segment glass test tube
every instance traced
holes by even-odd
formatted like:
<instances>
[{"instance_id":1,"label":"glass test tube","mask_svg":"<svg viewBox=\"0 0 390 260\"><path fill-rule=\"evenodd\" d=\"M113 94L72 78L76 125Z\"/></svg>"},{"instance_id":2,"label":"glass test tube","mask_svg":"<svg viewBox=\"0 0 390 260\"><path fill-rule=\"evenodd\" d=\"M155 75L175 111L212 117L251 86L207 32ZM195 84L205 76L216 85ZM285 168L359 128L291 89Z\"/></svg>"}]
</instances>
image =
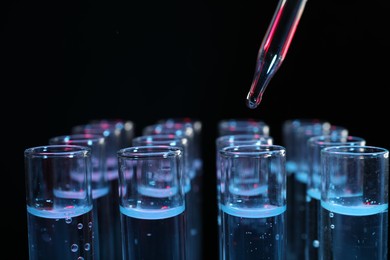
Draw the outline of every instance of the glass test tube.
<instances>
[{"instance_id":1,"label":"glass test tube","mask_svg":"<svg viewBox=\"0 0 390 260\"><path fill-rule=\"evenodd\" d=\"M268 125L263 121L250 118L243 118L239 119L226 119L219 121L218 126L218 136L238 134L258 134L264 136L269 136L270 134L270 130Z\"/></svg>"},{"instance_id":2,"label":"glass test tube","mask_svg":"<svg viewBox=\"0 0 390 260\"><path fill-rule=\"evenodd\" d=\"M29 260L64 259L95 259L95 248L93 230L94 223L91 181L91 155L90 148L86 147L69 145L49 145L25 149L24 153L25 163L25 176L28 232Z\"/></svg>"},{"instance_id":3,"label":"glass test tube","mask_svg":"<svg viewBox=\"0 0 390 260\"><path fill-rule=\"evenodd\" d=\"M388 194L389 150L380 147L366 146L337 146L323 148L321 152L322 180L321 192L320 243L320 258L326 260L335 259L388 259Z\"/></svg>"},{"instance_id":4,"label":"glass test tube","mask_svg":"<svg viewBox=\"0 0 390 260\"><path fill-rule=\"evenodd\" d=\"M119 140L118 145L119 149L124 148L131 146L131 143L134 136L135 130L135 126L134 122L130 120L118 119L96 119L90 121L91 126L94 127L92 126L98 127L104 130L109 130L114 131L115 135Z\"/></svg>"},{"instance_id":5,"label":"glass test tube","mask_svg":"<svg viewBox=\"0 0 390 260\"><path fill-rule=\"evenodd\" d=\"M341 135L331 135L315 136L308 139L308 145L309 157L308 155L309 170L307 186L306 209L306 231L307 237L305 249L305 253L306 259L315 260L320 259L319 250L320 245L319 242L319 235L320 229L319 222L319 218L321 194L321 150L326 147L345 145L352 146L362 146L366 144L366 142L363 138L355 136L344 136L342 132Z\"/></svg>"},{"instance_id":6,"label":"glass test tube","mask_svg":"<svg viewBox=\"0 0 390 260\"><path fill-rule=\"evenodd\" d=\"M119 173L119 186L122 238L123 260L142 259L148 260L157 259L186 259L185 217L184 213L186 209L184 187L182 176L182 159L183 151L181 147L159 146L139 146L125 148L118 151Z\"/></svg>"},{"instance_id":7,"label":"glass test tube","mask_svg":"<svg viewBox=\"0 0 390 260\"><path fill-rule=\"evenodd\" d=\"M286 201L285 148L277 145L240 145L223 148L220 152L221 182L221 192L222 228L224 237L223 242L224 257L231 260L240 259L285 259L286 253Z\"/></svg>"},{"instance_id":8,"label":"glass test tube","mask_svg":"<svg viewBox=\"0 0 390 260\"><path fill-rule=\"evenodd\" d=\"M217 222L218 228L219 250L219 259L225 259L223 247L224 242L223 241L222 219L221 202L221 196L220 192L221 188L221 180L220 157L219 153L222 149L226 147L240 145L256 144L259 145L263 144L264 145L273 145L273 138L269 136L263 136L255 134L240 134L238 135L229 135L221 136L216 139L216 181L217 191L216 189L217 196L217 200L216 200L218 208Z\"/></svg>"}]
</instances>

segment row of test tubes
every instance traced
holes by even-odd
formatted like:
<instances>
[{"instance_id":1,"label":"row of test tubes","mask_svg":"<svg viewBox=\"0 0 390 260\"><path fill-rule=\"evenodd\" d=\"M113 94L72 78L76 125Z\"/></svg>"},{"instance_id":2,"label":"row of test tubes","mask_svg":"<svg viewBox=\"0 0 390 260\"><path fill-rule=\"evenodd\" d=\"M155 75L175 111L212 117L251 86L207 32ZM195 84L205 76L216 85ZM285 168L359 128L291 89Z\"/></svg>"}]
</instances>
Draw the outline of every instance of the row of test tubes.
<instances>
[{"instance_id":1,"label":"row of test tubes","mask_svg":"<svg viewBox=\"0 0 390 260\"><path fill-rule=\"evenodd\" d=\"M142 135L136 137L133 122L121 120L96 120L72 127L69 134L49 138L46 145L28 148L25 152L29 253L29 259L75 259L79 260L92 259L112 260L119 259L202 259L202 167L202 160L200 156L200 144L201 122L186 118L162 119L142 129Z\"/></svg>"},{"instance_id":2,"label":"row of test tubes","mask_svg":"<svg viewBox=\"0 0 390 260\"><path fill-rule=\"evenodd\" d=\"M134 122L121 120L97 120L73 127L68 135L50 137L47 145L25 149L29 251L30 259L182 259L203 260L203 181L204 177L201 150L202 122L188 118L176 119L164 119L143 128L141 136L134 136ZM264 121L249 119L229 119L218 122L218 135L215 141L216 195L219 259L351 259L387 259L388 195L388 152L385 148L368 146L363 138L350 135L346 128L315 119L297 119L285 121L282 126L283 138L279 145L270 134L270 128Z\"/></svg>"},{"instance_id":3,"label":"row of test tubes","mask_svg":"<svg viewBox=\"0 0 390 260\"><path fill-rule=\"evenodd\" d=\"M219 249L220 259L305 259L309 260L322 259L388 259L388 150L381 147L368 146L364 138L350 135L347 128L316 119L296 119L284 121L282 128L283 135L282 146L275 143L265 121L246 120L223 120L218 124L219 136L216 140L217 193L219 209L218 217Z\"/></svg>"}]
</instances>

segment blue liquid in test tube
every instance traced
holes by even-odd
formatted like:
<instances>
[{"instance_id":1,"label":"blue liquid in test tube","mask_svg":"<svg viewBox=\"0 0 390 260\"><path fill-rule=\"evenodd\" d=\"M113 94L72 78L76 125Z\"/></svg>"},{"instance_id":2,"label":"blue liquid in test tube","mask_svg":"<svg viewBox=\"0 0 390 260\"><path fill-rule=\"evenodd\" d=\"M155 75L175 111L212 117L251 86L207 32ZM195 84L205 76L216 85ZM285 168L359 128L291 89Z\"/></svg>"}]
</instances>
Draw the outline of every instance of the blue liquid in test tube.
<instances>
[{"instance_id":1,"label":"blue liquid in test tube","mask_svg":"<svg viewBox=\"0 0 390 260\"><path fill-rule=\"evenodd\" d=\"M91 207L77 207L73 209L73 214L65 216L64 212L52 210L50 214L46 214L41 210L37 210L32 207L27 207L28 231L29 242L31 246L29 250L30 260L41 259L76 259L80 256L83 260L94 259L92 252L93 243L92 239L87 239L92 237L93 227L92 205Z\"/></svg>"},{"instance_id":2,"label":"blue liquid in test tube","mask_svg":"<svg viewBox=\"0 0 390 260\"><path fill-rule=\"evenodd\" d=\"M223 225L226 246L225 249L225 259L284 259L285 251L284 235L285 215L286 206L263 209L252 209L248 210L244 209L234 209L226 206L222 206L223 217Z\"/></svg>"},{"instance_id":3,"label":"blue liquid in test tube","mask_svg":"<svg viewBox=\"0 0 390 260\"><path fill-rule=\"evenodd\" d=\"M331 239L330 243L321 244L323 247L321 259L351 259L352 256L355 259L386 259L387 253L387 239L384 235L388 226L388 204L373 206L363 206L353 209L348 206L335 207L334 205L326 203L322 203L321 212L322 226L324 239ZM332 253L338 258L331 258Z\"/></svg>"},{"instance_id":4,"label":"blue liquid in test tube","mask_svg":"<svg viewBox=\"0 0 390 260\"><path fill-rule=\"evenodd\" d=\"M183 241L184 228L181 223L184 223L184 206L179 207L163 211L159 210L142 210L125 208L121 206L120 209L124 235L123 234L124 243L128 245L125 249L126 257L123 259L183 259L184 251L182 245L177 241ZM135 258L126 258L130 256ZM149 247L153 244L153 248Z\"/></svg>"}]
</instances>

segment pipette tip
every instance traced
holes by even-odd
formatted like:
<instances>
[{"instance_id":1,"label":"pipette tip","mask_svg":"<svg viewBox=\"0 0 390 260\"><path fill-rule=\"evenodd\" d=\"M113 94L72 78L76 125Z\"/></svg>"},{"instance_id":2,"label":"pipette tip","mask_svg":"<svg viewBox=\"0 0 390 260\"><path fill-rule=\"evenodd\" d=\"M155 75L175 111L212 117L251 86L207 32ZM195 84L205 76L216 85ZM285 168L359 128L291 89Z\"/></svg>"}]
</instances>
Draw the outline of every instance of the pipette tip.
<instances>
[{"instance_id":1,"label":"pipette tip","mask_svg":"<svg viewBox=\"0 0 390 260\"><path fill-rule=\"evenodd\" d=\"M254 109L257 108L261 101L262 97L262 95L259 95L257 98L248 96L246 100L246 104L250 109Z\"/></svg>"}]
</instances>

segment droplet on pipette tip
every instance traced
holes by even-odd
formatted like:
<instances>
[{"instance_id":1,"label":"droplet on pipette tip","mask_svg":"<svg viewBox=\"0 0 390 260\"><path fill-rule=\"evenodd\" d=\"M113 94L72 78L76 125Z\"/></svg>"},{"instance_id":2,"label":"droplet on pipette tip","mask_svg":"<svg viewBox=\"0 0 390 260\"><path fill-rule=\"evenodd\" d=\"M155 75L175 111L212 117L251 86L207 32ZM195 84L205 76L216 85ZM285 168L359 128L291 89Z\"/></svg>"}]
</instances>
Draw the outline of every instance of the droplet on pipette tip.
<instances>
[{"instance_id":1,"label":"droplet on pipette tip","mask_svg":"<svg viewBox=\"0 0 390 260\"><path fill-rule=\"evenodd\" d=\"M256 97L252 95L251 94L250 92L247 97L246 102L247 107L251 108L249 109L253 109L257 108L261 101L262 97L262 95L261 94Z\"/></svg>"}]
</instances>

